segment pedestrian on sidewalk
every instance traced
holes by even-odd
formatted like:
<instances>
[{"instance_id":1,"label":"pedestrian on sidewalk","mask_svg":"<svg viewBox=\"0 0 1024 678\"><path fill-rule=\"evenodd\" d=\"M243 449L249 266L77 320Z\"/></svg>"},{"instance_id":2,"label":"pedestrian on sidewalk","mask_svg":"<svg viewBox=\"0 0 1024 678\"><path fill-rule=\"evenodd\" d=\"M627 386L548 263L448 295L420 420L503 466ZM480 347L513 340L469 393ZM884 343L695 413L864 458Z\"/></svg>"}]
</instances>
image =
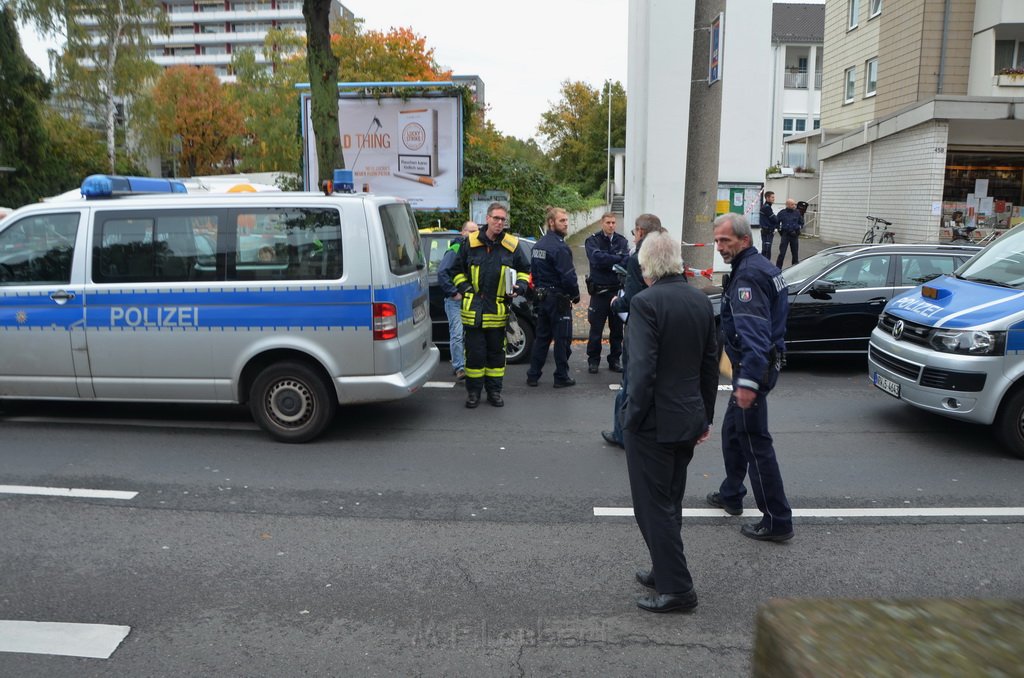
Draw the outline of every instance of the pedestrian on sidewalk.
<instances>
[{"instance_id":1,"label":"pedestrian on sidewalk","mask_svg":"<svg viewBox=\"0 0 1024 678\"><path fill-rule=\"evenodd\" d=\"M618 276L613 270L614 265L625 263L629 256L629 247L627 239L616 232L616 215L607 212L601 219L601 229L586 239L585 249L591 270L586 280L590 301L588 309L588 320L590 327L587 349L588 371L593 375L599 371L602 338L606 322L609 328L610 344L608 359L609 370L622 373L621 358L623 328L621 320L610 309L611 302L621 288Z\"/></svg>"},{"instance_id":2,"label":"pedestrian on sidewalk","mask_svg":"<svg viewBox=\"0 0 1024 678\"><path fill-rule=\"evenodd\" d=\"M438 282L444 295L444 308L449 326L449 349L453 374L457 382L465 379L465 366L464 333L461 315L461 305L462 296L452 282L451 269L460 249L465 246L466 240L470 234L478 231L479 227L474 221L466 221L463 225L458 238L454 239L443 256L437 270Z\"/></svg>"},{"instance_id":3,"label":"pedestrian on sidewalk","mask_svg":"<svg viewBox=\"0 0 1024 678\"><path fill-rule=\"evenodd\" d=\"M765 191L763 195L763 201L760 210L759 225L762 245L761 250L761 254L770 261L774 234L778 228L779 224L773 208L775 194L771 191Z\"/></svg>"},{"instance_id":4,"label":"pedestrian on sidewalk","mask_svg":"<svg viewBox=\"0 0 1024 678\"><path fill-rule=\"evenodd\" d=\"M569 218L566 210L556 207L548 207L546 215L547 233L535 244L532 251L531 270L535 299L534 308L537 315L537 324L530 365L527 374L527 385L534 387L538 385L552 340L554 341L554 388L572 387L576 382L569 374L568 359L571 352L572 326L572 306L580 301L578 281L570 247L564 242L569 226Z\"/></svg>"},{"instance_id":5,"label":"pedestrian on sidewalk","mask_svg":"<svg viewBox=\"0 0 1024 678\"><path fill-rule=\"evenodd\" d=\"M780 234L780 247L776 265L780 270L783 266L787 247L791 250L791 265L799 264L799 239L804 223L803 215L797 208L797 202L791 198L786 200L786 207L777 216Z\"/></svg>"}]
</instances>

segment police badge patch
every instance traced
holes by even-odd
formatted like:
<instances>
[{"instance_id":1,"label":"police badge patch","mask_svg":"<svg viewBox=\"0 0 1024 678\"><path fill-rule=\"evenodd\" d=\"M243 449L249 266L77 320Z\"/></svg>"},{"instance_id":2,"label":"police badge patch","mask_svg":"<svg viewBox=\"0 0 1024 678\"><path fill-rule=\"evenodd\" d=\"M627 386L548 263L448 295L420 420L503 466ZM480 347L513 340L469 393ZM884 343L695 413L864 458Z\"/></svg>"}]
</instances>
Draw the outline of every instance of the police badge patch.
<instances>
[{"instance_id":1,"label":"police badge patch","mask_svg":"<svg viewBox=\"0 0 1024 678\"><path fill-rule=\"evenodd\" d=\"M744 302L748 302L752 299L751 288L745 287L738 289L738 297L739 301Z\"/></svg>"}]
</instances>

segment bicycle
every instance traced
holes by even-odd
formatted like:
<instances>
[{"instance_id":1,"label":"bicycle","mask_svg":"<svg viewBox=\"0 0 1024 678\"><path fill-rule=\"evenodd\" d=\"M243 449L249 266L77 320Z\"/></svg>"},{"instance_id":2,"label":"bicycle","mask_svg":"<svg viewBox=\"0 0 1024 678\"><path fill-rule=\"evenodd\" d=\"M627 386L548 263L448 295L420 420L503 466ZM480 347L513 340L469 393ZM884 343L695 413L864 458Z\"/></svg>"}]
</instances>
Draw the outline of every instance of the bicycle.
<instances>
[{"instance_id":1,"label":"bicycle","mask_svg":"<svg viewBox=\"0 0 1024 678\"><path fill-rule=\"evenodd\" d=\"M864 217L872 224L863 236L862 243L871 244L875 242L877 229L882 231L878 238L878 242L882 244L894 244L894 232L884 228L893 224L885 219L872 216Z\"/></svg>"}]
</instances>

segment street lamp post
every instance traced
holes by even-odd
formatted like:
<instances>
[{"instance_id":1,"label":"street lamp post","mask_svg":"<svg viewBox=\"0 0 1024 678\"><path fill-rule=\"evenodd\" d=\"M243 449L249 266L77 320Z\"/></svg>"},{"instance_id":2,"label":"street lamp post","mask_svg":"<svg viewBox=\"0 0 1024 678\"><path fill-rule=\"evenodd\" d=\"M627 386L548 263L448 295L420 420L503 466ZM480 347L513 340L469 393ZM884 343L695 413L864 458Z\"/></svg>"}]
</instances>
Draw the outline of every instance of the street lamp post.
<instances>
[{"instance_id":1,"label":"street lamp post","mask_svg":"<svg viewBox=\"0 0 1024 678\"><path fill-rule=\"evenodd\" d=\"M609 80L606 85L608 104L607 131L606 173L606 200L610 210L612 202L612 190L610 181L611 139L611 81Z\"/></svg>"}]
</instances>

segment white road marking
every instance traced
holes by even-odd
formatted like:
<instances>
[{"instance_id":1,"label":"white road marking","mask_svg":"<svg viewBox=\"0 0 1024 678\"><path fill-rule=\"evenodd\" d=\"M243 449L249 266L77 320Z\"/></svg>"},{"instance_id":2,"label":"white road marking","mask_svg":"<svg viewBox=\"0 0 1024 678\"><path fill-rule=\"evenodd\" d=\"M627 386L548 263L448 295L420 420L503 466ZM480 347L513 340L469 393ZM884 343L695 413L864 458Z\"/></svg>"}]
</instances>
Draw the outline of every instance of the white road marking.
<instances>
[{"instance_id":1,"label":"white road marking","mask_svg":"<svg viewBox=\"0 0 1024 678\"><path fill-rule=\"evenodd\" d=\"M957 507L923 508L823 508L793 509L793 517L832 518L893 517L1016 517L1024 516L1024 507ZM593 507L594 517L632 517L634 513L633 507ZM711 508L682 509L682 517L687 518L720 517L728 518L732 517L720 509ZM755 516L759 514L758 509L750 508L744 512Z\"/></svg>"},{"instance_id":2,"label":"white road marking","mask_svg":"<svg viewBox=\"0 0 1024 678\"><path fill-rule=\"evenodd\" d=\"M0 494L8 494L67 497L115 499L129 500L135 498L139 492L88 489L76 488L58 488L34 486L0 485Z\"/></svg>"},{"instance_id":3,"label":"white road marking","mask_svg":"<svg viewBox=\"0 0 1024 678\"><path fill-rule=\"evenodd\" d=\"M453 382L447 382L429 381L424 383L423 388L454 388L456 384Z\"/></svg>"},{"instance_id":4,"label":"white road marking","mask_svg":"<svg viewBox=\"0 0 1024 678\"><path fill-rule=\"evenodd\" d=\"M130 631L130 626L96 624L20 621L0 620L0 652L29 653L105 659L109 658Z\"/></svg>"}]
</instances>

